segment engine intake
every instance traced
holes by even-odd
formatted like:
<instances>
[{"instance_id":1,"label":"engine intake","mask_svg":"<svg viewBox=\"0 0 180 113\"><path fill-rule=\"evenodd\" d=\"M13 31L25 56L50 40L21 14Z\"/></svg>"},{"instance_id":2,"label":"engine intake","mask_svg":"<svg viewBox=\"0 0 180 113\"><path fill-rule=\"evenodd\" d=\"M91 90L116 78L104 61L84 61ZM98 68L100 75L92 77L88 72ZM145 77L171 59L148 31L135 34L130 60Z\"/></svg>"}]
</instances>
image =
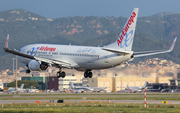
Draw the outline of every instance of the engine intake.
<instances>
[{"instance_id":1,"label":"engine intake","mask_svg":"<svg viewBox=\"0 0 180 113\"><path fill-rule=\"evenodd\" d=\"M131 59L134 58L134 52L131 56Z\"/></svg>"},{"instance_id":2,"label":"engine intake","mask_svg":"<svg viewBox=\"0 0 180 113\"><path fill-rule=\"evenodd\" d=\"M33 71L38 71L42 70L43 71L47 69L48 67L47 63L42 62L41 65L38 61L34 60L31 60L28 64L28 68Z\"/></svg>"}]
</instances>

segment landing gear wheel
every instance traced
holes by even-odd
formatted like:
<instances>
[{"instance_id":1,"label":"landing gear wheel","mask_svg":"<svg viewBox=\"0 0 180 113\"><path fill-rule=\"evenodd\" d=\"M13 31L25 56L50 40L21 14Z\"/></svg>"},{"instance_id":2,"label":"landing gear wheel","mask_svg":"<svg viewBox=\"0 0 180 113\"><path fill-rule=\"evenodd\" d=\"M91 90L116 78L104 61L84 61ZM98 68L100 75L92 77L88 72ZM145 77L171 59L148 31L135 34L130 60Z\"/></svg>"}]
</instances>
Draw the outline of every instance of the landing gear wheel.
<instances>
[{"instance_id":1,"label":"landing gear wheel","mask_svg":"<svg viewBox=\"0 0 180 113\"><path fill-rule=\"evenodd\" d=\"M63 71L61 74L61 75L63 79L66 75L67 74Z\"/></svg>"},{"instance_id":2,"label":"landing gear wheel","mask_svg":"<svg viewBox=\"0 0 180 113\"><path fill-rule=\"evenodd\" d=\"M89 78L92 78L92 72L89 72L88 74Z\"/></svg>"},{"instance_id":3,"label":"landing gear wheel","mask_svg":"<svg viewBox=\"0 0 180 113\"><path fill-rule=\"evenodd\" d=\"M28 69L27 68L26 73L30 73L30 69Z\"/></svg>"},{"instance_id":4,"label":"landing gear wheel","mask_svg":"<svg viewBox=\"0 0 180 113\"><path fill-rule=\"evenodd\" d=\"M91 71L87 71L85 72L84 73L84 77L86 78L90 77L88 78L92 78L93 75Z\"/></svg>"},{"instance_id":5,"label":"landing gear wheel","mask_svg":"<svg viewBox=\"0 0 180 113\"><path fill-rule=\"evenodd\" d=\"M57 73L57 77L60 78L61 76L61 74L59 70Z\"/></svg>"},{"instance_id":6,"label":"landing gear wheel","mask_svg":"<svg viewBox=\"0 0 180 113\"><path fill-rule=\"evenodd\" d=\"M60 78L61 76L63 79L66 75L67 74L63 71L64 72L58 71L57 73L57 77Z\"/></svg>"},{"instance_id":7,"label":"landing gear wheel","mask_svg":"<svg viewBox=\"0 0 180 113\"><path fill-rule=\"evenodd\" d=\"M84 72L84 77L87 78L88 76L88 72Z\"/></svg>"}]
</instances>

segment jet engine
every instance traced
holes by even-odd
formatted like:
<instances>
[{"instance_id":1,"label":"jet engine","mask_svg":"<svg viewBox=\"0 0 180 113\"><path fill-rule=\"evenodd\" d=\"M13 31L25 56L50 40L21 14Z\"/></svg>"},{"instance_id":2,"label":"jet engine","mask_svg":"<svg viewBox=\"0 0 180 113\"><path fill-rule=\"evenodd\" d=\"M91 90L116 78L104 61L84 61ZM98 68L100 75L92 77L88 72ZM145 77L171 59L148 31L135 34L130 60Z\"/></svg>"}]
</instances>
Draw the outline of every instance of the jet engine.
<instances>
[{"instance_id":1,"label":"jet engine","mask_svg":"<svg viewBox=\"0 0 180 113\"><path fill-rule=\"evenodd\" d=\"M43 71L47 69L48 68L48 64L43 62L39 63L39 62L35 60L31 60L28 64L28 68L33 71L38 71L42 70Z\"/></svg>"}]
</instances>

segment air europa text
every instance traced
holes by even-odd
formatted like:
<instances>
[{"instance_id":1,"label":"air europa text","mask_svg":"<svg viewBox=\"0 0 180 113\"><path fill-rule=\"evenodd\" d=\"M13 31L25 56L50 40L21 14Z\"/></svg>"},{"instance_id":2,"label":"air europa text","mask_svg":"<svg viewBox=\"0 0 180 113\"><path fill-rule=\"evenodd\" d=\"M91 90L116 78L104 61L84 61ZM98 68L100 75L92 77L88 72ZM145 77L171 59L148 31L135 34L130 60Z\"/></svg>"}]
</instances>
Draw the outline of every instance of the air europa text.
<instances>
[{"instance_id":1,"label":"air europa text","mask_svg":"<svg viewBox=\"0 0 180 113\"><path fill-rule=\"evenodd\" d=\"M136 14L137 13L133 12L129 20L126 25L122 31L122 33L121 34L117 40L117 43L119 47L121 42L122 42L123 38L126 34L129 28L129 24L130 26L133 22L134 24L134 19L136 15Z\"/></svg>"},{"instance_id":2,"label":"air europa text","mask_svg":"<svg viewBox=\"0 0 180 113\"><path fill-rule=\"evenodd\" d=\"M45 46L47 47L41 46L42 47L38 50L46 51L50 51L51 52L56 50L56 48Z\"/></svg>"}]
</instances>

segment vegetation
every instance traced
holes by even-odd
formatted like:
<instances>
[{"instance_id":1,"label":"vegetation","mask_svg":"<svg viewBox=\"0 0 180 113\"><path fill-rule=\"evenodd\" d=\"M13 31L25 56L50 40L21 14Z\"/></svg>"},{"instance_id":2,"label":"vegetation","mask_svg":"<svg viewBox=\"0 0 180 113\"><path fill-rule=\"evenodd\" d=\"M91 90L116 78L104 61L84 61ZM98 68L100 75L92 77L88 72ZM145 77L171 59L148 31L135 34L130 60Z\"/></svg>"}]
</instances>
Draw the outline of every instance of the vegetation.
<instances>
[{"instance_id":1,"label":"vegetation","mask_svg":"<svg viewBox=\"0 0 180 113\"><path fill-rule=\"evenodd\" d=\"M81 112L96 113L105 112L112 113L116 112L125 113L134 112L132 113L147 112L163 113L166 112L180 112L180 108L179 107L180 105L170 105L148 104L146 108L145 109L143 104L135 104L127 103L129 104L117 103L65 103L61 104L55 103L45 103L31 104L27 104L23 103L21 104L1 104L0 107L0 113L4 113L14 112L12 113L21 112L32 113L37 112L35 113L53 112L62 112L66 113L71 112Z\"/></svg>"},{"instance_id":2,"label":"vegetation","mask_svg":"<svg viewBox=\"0 0 180 113\"><path fill-rule=\"evenodd\" d=\"M24 83L24 88L29 88L34 87L32 88L37 87L40 85L35 81L30 80L32 81L20 80L18 80L17 84L18 82L17 86L20 87L22 83L23 85ZM14 81L9 83L8 82L7 87L16 87L16 81Z\"/></svg>"}]
</instances>

